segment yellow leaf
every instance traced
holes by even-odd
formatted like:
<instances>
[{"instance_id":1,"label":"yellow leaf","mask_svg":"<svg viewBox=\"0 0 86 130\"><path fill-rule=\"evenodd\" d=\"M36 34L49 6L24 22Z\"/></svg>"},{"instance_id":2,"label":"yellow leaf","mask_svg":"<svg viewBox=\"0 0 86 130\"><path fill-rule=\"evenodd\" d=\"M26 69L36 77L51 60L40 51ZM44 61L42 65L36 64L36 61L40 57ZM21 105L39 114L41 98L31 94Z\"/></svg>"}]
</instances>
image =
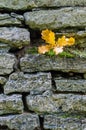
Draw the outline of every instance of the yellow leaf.
<instances>
[{"instance_id":1,"label":"yellow leaf","mask_svg":"<svg viewBox=\"0 0 86 130\"><path fill-rule=\"evenodd\" d=\"M46 29L47 30L43 30L41 34L42 35L42 39L46 41L44 42L51 44L49 45L55 46L55 33L50 30Z\"/></svg>"},{"instance_id":2,"label":"yellow leaf","mask_svg":"<svg viewBox=\"0 0 86 130\"><path fill-rule=\"evenodd\" d=\"M67 42L65 36L62 36L62 38L58 38L57 43L56 41L56 45L62 47L67 45Z\"/></svg>"},{"instance_id":3,"label":"yellow leaf","mask_svg":"<svg viewBox=\"0 0 86 130\"><path fill-rule=\"evenodd\" d=\"M70 37L68 41L68 45L70 46L75 44L75 39L72 37Z\"/></svg>"},{"instance_id":4,"label":"yellow leaf","mask_svg":"<svg viewBox=\"0 0 86 130\"><path fill-rule=\"evenodd\" d=\"M63 38L58 38L57 43L56 41L56 45L62 47L66 46L70 46L74 44L75 43L75 39L71 37L72 38L67 38L64 36L61 37Z\"/></svg>"},{"instance_id":5,"label":"yellow leaf","mask_svg":"<svg viewBox=\"0 0 86 130\"><path fill-rule=\"evenodd\" d=\"M40 54L44 54L50 50L50 47L48 45L45 45L38 47L38 51Z\"/></svg>"}]
</instances>

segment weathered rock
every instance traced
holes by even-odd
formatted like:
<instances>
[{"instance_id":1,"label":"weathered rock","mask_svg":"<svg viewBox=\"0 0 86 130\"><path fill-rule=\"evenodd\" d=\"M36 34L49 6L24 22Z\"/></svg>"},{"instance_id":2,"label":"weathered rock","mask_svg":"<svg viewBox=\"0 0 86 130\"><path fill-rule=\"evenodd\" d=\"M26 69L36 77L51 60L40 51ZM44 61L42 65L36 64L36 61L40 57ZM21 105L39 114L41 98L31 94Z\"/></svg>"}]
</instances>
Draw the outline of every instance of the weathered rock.
<instances>
[{"instance_id":1,"label":"weathered rock","mask_svg":"<svg viewBox=\"0 0 86 130\"><path fill-rule=\"evenodd\" d=\"M16 0L18 1L14 0L13 0L9 2L9 0L1 0L0 3L0 9L14 10L25 10L30 9L34 7L36 7L36 6L33 0Z\"/></svg>"},{"instance_id":2,"label":"weathered rock","mask_svg":"<svg viewBox=\"0 0 86 130\"><path fill-rule=\"evenodd\" d=\"M10 48L11 47L7 44L3 43L0 42L0 53L4 53L9 52Z\"/></svg>"},{"instance_id":3,"label":"weathered rock","mask_svg":"<svg viewBox=\"0 0 86 130\"><path fill-rule=\"evenodd\" d=\"M20 95L15 95L9 96L2 94L0 94L0 115L5 114L10 114L8 113L12 114L10 113L17 113L15 114L19 113L22 113L23 111L23 107L22 96Z\"/></svg>"},{"instance_id":4,"label":"weathered rock","mask_svg":"<svg viewBox=\"0 0 86 130\"><path fill-rule=\"evenodd\" d=\"M21 69L23 72L31 72L42 71L46 71L53 70L67 72L79 72L81 73L86 72L86 58L81 58L77 57L73 58L69 58L63 57L63 58L58 56L48 57L50 56L35 54L36 55L32 54L27 54L29 55L26 55L20 59L20 63Z\"/></svg>"},{"instance_id":5,"label":"weathered rock","mask_svg":"<svg viewBox=\"0 0 86 130\"><path fill-rule=\"evenodd\" d=\"M10 129L12 129L15 130L13 129L18 130L36 130L34 129L38 130L39 126L40 126L39 123L39 119L37 115L36 114L24 113L25 114L13 115L12 115L0 117L0 125L2 126L6 126Z\"/></svg>"},{"instance_id":6,"label":"weathered rock","mask_svg":"<svg viewBox=\"0 0 86 130\"><path fill-rule=\"evenodd\" d=\"M4 77L0 76L0 84L2 85L6 83L7 79Z\"/></svg>"},{"instance_id":7,"label":"weathered rock","mask_svg":"<svg viewBox=\"0 0 86 130\"><path fill-rule=\"evenodd\" d=\"M37 6L38 7L60 7L67 6L65 7L70 6L86 6L86 2L83 0L79 1L81 0L75 0L69 1L71 0L64 0L66 1L62 0L52 0L54 1L50 0L45 1L47 0L33 0Z\"/></svg>"},{"instance_id":8,"label":"weathered rock","mask_svg":"<svg viewBox=\"0 0 86 130\"><path fill-rule=\"evenodd\" d=\"M64 130L62 129L71 130L85 130L86 128L86 118L81 118L83 117L79 118L81 117L78 118L75 114L76 117L71 116L69 117L65 117L65 115L61 116L55 115L45 115L44 120L44 129L47 130L45 129L54 130Z\"/></svg>"},{"instance_id":9,"label":"weathered rock","mask_svg":"<svg viewBox=\"0 0 86 130\"><path fill-rule=\"evenodd\" d=\"M55 30L54 29L56 30L64 28L72 27L77 28L75 27L80 28L85 28L86 24L86 7L75 8L69 7L70 8L66 8L55 10L44 10L29 12L25 13L24 15L26 23L29 27L33 29L37 29L42 30L47 28Z\"/></svg>"},{"instance_id":10,"label":"weathered rock","mask_svg":"<svg viewBox=\"0 0 86 130\"><path fill-rule=\"evenodd\" d=\"M0 75L4 75L9 74L13 71L13 67L15 63L15 61L16 59L14 55L7 53L0 53Z\"/></svg>"},{"instance_id":11,"label":"weathered rock","mask_svg":"<svg viewBox=\"0 0 86 130\"><path fill-rule=\"evenodd\" d=\"M45 73L29 74L25 74L22 72L18 73L14 73L11 75L10 75L9 79L5 85L4 88L5 95L6 94L14 92L29 92L38 93L42 93L44 91L51 89L51 77L50 73Z\"/></svg>"},{"instance_id":12,"label":"weathered rock","mask_svg":"<svg viewBox=\"0 0 86 130\"><path fill-rule=\"evenodd\" d=\"M13 10L23 10L30 9L36 7L58 7L67 6L65 7L70 6L86 6L86 1L84 0L75 0L69 1L71 0L64 0L66 1L62 0L52 0L54 1L50 0L46 1L47 0L16 0L18 1L14 0L13 0L9 2L9 0L1 0L0 3L0 9Z\"/></svg>"},{"instance_id":13,"label":"weathered rock","mask_svg":"<svg viewBox=\"0 0 86 130\"><path fill-rule=\"evenodd\" d=\"M17 14L13 12L12 11L10 15L13 19L14 18L20 21L24 22L24 18L23 15Z\"/></svg>"},{"instance_id":14,"label":"weathered rock","mask_svg":"<svg viewBox=\"0 0 86 130\"><path fill-rule=\"evenodd\" d=\"M11 47L22 48L24 46L28 45L30 42L30 36L29 31L23 28L13 27L7 27L9 28L5 27L0 27L0 40L1 42L9 44Z\"/></svg>"},{"instance_id":15,"label":"weathered rock","mask_svg":"<svg viewBox=\"0 0 86 130\"><path fill-rule=\"evenodd\" d=\"M0 14L0 26L10 26L14 25L17 26L21 26L22 25L21 21L17 19L12 17L8 14Z\"/></svg>"},{"instance_id":16,"label":"weathered rock","mask_svg":"<svg viewBox=\"0 0 86 130\"><path fill-rule=\"evenodd\" d=\"M81 80L77 80L65 79L60 79L62 80L55 79L56 89L56 91L60 91L65 92L63 91L74 92L82 92L86 93L86 80L82 80L81 78Z\"/></svg>"},{"instance_id":17,"label":"weathered rock","mask_svg":"<svg viewBox=\"0 0 86 130\"><path fill-rule=\"evenodd\" d=\"M81 113L85 112L86 114L86 95L82 95L66 94L54 94L50 96L48 95L42 95L30 96L32 95L28 96L27 96L26 100L28 108L29 109L38 113L44 113L42 114L46 113L44 114L49 113L56 113L63 112L72 113L76 113L80 112Z\"/></svg>"}]
</instances>

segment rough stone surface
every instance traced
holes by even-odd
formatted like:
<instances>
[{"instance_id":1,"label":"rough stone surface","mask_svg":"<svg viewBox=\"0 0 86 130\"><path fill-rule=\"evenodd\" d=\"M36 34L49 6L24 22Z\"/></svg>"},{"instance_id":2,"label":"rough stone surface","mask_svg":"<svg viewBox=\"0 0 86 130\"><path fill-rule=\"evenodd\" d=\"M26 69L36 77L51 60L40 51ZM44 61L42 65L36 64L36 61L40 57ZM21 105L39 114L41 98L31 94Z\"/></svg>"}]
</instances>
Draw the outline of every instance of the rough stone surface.
<instances>
[{"instance_id":1,"label":"rough stone surface","mask_svg":"<svg viewBox=\"0 0 86 130\"><path fill-rule=\"evenodd\" d=\"M55 30L63 28L73 27L76 28L74 27L81 28L85 28L86 24L86 7L82 8L83 7L79 8L75 8L69 7L70 8L66 8L55 10L42 10L38 11L28 12L24 14L25 19L27 26L28 24L30 28L42 30L47 28L51 29L55 29Z\"/></svg>"},{"instance_id":2,"label":"rough stone surface","mask_svg":"<svg viewBox=\"0 0 86 130\"><path fill-rule=\"evenodd\" d=\"M52 0L54 1L50 0L45 1L47 0L16 0L18 1L14 0L13 0L9 2L9 0L1 0L0 3L0 9L13 10L23 10L30 9L36 7L58 7L62 6L60 7L64 6L68 7L66 6L86 6L86 1L84 0L75 0L69 1L71 0L64 0L66 1L62 0Z\"/></svg>"},{"instance_id":3,"label":"rough stone surface","mask_svg":"<svg viewBox=\"0 0 86 130\"><path fill-rule=\"evenodd\" d=\"M11 25L21 26L22 25L20 20L16 19L17 18L12 17L8 14L1 14L0 12L0 26L13 26Z\"/></svg>"},{"instance_id":4,"label":"rough stone surface","mask_svg":"<svg viewBox=\"0 0 86 130\"><path fill-rule=\"evenodd\" d=\"M60 79L62 80L55 79L56 89L56 91L60 91L65 92L65 91L72 92L82 92L86 93L86 80L76 80L64 79Z\"/></svg>"},{"instance_id":5,"label":"rough stone surface","mask_svg":"<svg viewBox=\"0 0 86 130\"><path fill-rule=\"evenodd\" d=\"M86 70L86 58L81 58L77 57L73 58L68 58L64 57L62 58L58 56L55 56L51 57L43 55L35 54L36 55L32 54L27 54L29 55L26 55L20 59L20 63L21 69L23 72L29 72L42 71L46 71L53 70L67 72L79 72L83 73L84 72L85 74Z\"/></svg>"},{"instance_id":6,"label":"rough stone surface","mask_svg":"<svg viewBox=\"0 0 86 130\"><path fill-rule=\"evenodd\" d=\"M54 130L85 130L86 128L86 119L85 118L81 119L83 118L72 117L68 117L55 115L46 115L44 118L44 129L47 130L45 129Z\"/></svg>"},{"instance_id":7,"label":"rough stone surface","mask_svg":"<svg viewBox=\"0 0 86 130\"><path fill-rule=\"evenodd\" d=\"M70 94L54 94L50 96L43 95L29 96L28 95L26 99L27 103L29 109L38 113L58 113L63 112L72 113L76 113L80 112L81 113L85 112L86 114L86 95L80 95L76 94L78 95Z\"/></svg>"},{"instance_id":8,"label":"rough stone surface","mask_svg":"<svg viewBox=\"0 0 86 130\"><path fill-rule=\"evenodd\" d=\"M4 91L6 94L14 92L30 92L32 91L34 93L39 93L40 91L40 93L46 90L52 89L51 88L51 77L50 73L44 73L30 74L25 74L22 72L18 73L14 73L11 75L10 75L9 79L5 85L4 87Z\"/></svg>"},{"instance_id":9,"label":"rough stone surface","mask_svg":"<svg viewBox=\"0 0 86 130\"><path fill-rule=\"evenodd\" d=\"M86 0L0 0L0 130L86 130ZM41 37L41 31L44 29L51 29L55 34L56 40L64 35L68 37L75 37L75 45L70 47L65 47L64 51L61 55L53 56L37 54L37 47L42 45L44 42ZM31 45L29 44L31 40Z\"/></svg>"},{"instance_id":10,"label":"rough stone surface","mask_svg":"<svg viewBox=\"0 0 86 130\"><path fill-rule=\"evenodd\" d=\"M29 9L33 7L37 7L36 6L33 0L13 0L9 2L9 0L1 0L0 3L0 9L8 10L12 10L10 11L15 10L25 10Z\"/></svg>"},{"instance_id":11,"label":"rough stone surface","mask_svg":"<svg viewBox=\"0 0 86 130\"><path fill-rule=\"evenodd\" d=\"M13 18L14 18L24 23L24 19L23 15L12 12L11 12L10 16ZM24 25L23 24L23 26L24 26Z\"/></svg>"},{"instance_id":12,"label":"rough stone surface","mask_svg":"<svg viewBox=\"0 0 86 130\"><path fill-rule=\"evenodd\" d=\"M12 114L17 113L15 114L19 113L22 113L23 111L23 107L22 96L20 95L15 95L9 96L2 94L0 94L0 115L6 114L10 114L14 113Z\"/></svg>"},{"instance_id":13,"label":"rough stone surface","mask_svg":"<svg viewBox=\"0 0 86 130\"><path fill-rule=\"evenodd\" d=\"M0 53L5 53L9 52L10 48L11 47L7 44L3 43L0 42Z\"/></svg>"},{"instance_id":14,"label":"rough stone surface","mask_svg":"<svg viewBox=\"0 0 86 130\"><path fill-rule=\"evenodd\" d=\"M39 119L37 115L36 114L24 113L25 114L13 115L12 115L0 117L0 125L2 126L6 126L10 129L15 130L36 130L34 129L39 130L36 128L39 128Z\"/></svg>"},{"instance_id":15,"label":"rough stone surface","mask_svg":"<svg viewBox=\"0 0 86 130\"><path fill-rule=\"evenodd\" d=\"M1 42L9 44L11 47L15 47L18 48L16 47L21 48L24 46L29 44L30 42L30 36L29 31L23 28L13 27L7 27L9 28L5 27L0 27L0 40Z\"/></svg>"},{"instance_id":16,"label":"rough stone surface","mask_svg":"<svg viewBox=\"0 0 86 130\"><path fill-rule=\"evenodd\" d=\"M4 75L9 74L13 71L13 67L15 63L15 61L16 59L14 55L7 53L0 53L0 75Z\"/></svg>"}]
</instances>

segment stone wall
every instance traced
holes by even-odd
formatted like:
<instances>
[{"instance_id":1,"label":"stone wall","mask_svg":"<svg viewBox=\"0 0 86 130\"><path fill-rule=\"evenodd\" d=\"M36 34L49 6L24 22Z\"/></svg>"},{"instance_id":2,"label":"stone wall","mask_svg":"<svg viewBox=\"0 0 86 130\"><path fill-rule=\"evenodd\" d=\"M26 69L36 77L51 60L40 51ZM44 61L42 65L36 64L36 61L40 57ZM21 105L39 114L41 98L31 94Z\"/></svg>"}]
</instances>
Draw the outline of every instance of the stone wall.
<instances>
[{"instance_id":1,"label":"stone wall","mask_svg":"<svg viewBox=\"0 0 86 130\"><path fill-rule=\"evenodd\" d=\"M0 130L86 130L86 0L0 0ZM42 55L34 53L33 49L45 42L41 41L41 31L47 28L53 30L56 34L57 37L63 36L61 35L72 36L75 38L76 42L75 46L68 48L73 55L73 57L68 56L54 56Z\"/></svg>"}]
</instances>

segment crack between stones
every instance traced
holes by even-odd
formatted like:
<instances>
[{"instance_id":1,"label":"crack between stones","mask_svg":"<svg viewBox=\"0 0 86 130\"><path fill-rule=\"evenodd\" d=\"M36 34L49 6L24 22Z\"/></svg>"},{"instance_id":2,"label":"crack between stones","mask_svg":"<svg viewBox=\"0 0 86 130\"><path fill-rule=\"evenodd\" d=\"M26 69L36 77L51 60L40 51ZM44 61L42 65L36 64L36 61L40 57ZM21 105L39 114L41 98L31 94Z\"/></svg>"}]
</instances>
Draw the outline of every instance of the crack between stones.
<instances>
[{"instance_id":1,"label":"crack between stones","mask_svg":"<svg viewBox=\"0 0 86 130\"><path fill-rule=\"evenodd\" d=\"M26 96L29 94L23 93L22 96L22 98L24 109L25 112L35 113L35 112L30 110L27 105L26 98Z\"/></svg>"},{"instance_id":2,"label":"crack between stones","mask_svg":"<svg viewBox=\"0 0 86 130\"><path fill-rule=\"evenodd\" d=\"M6 125L2 125L2 127L0 124L0 130L16 130L14 129L8 129L10 128Z\"/></svg>"},{"instance_id":3,"label":"crack between stones","mask_svg":"<svg viewBox=\"0 0 86 130\"><path fill-rule=\"evenodd\" d=\"M75 92L69 91L71 92L67 91L53 91L54 94L68 94L81 95L86 95L86 93L84 92Z\"/></svg>"},{"instance_id":4,"label":"crack between stones","mask_svg":"<svg viewBox=\"0 0 86 130\"><path fill-rule=\"evenodd\" d=\"M43 115L39 115L40 128L40 130L44 130L44 119Z\"/></svg>"}]
</instances>

